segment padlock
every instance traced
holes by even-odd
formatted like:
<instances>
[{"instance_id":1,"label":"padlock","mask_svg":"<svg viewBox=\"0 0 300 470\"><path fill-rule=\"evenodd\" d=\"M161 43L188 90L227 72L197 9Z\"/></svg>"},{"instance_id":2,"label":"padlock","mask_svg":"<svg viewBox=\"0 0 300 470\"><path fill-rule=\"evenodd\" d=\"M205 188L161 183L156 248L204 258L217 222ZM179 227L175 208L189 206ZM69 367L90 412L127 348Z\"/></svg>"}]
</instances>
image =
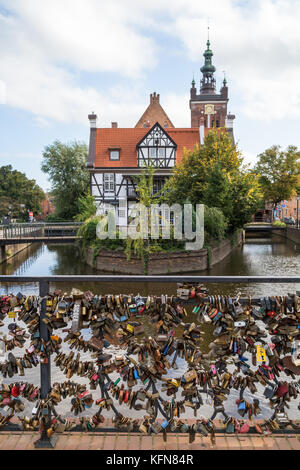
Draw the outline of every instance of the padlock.
<instances>
[{"instance_id":1,"label":"padlock","mask_svg":"<svg viewBox=\"0 0 300 470\"><path fill-rule=\"evenodd\" d=\"M184 377L184 380L188 383L198 378L196 370L192 369L194 370L191 370L185 373L183 377Z\"/></svg>"},{"instance_id":2,"label":"padlock","mask_svg":"<svg viewBox=\"0 0 300 470\"><path fill-rule=\"evenodd\" d=\"M127 325L126 330L131 333L133 334L134 332L134 327L132 325L128 324Z\"/></svg>"}]
</instances>

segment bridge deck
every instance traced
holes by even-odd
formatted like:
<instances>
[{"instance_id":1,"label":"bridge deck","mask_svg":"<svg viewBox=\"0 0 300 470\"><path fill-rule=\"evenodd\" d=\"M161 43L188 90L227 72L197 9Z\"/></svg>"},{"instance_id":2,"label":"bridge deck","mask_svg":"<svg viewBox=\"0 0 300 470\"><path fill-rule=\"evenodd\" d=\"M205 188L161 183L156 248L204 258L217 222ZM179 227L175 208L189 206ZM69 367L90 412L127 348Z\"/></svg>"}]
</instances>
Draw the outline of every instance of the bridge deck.
<instances>
[{"instance_id":1,"label":"bridge deck","mask_svg":"<svg viewBox=\"0 0 300 470\"><path fill-rule=\"evenodd\" d=\"M285 227L279 227L268 225L257 225L253 226L245 226L244 229L246 232L262 231L280 231L285 230Z\"/></svg>"},{"instance_id":2,"label":"bridge deck","mask_svg":"<svg viewBox=\"0 0 300 470\"><path fill-rule=\"evenodd\" d=\"M75 235L71 236L59 236L47 237L35 236L37 237L32 236L15 238L8 238L4 239L4 238L0 239L0 246L27 243L41 243L45 242L52 243L63 243L72 242L80 238Z\"/></svg>"}]
</instances>

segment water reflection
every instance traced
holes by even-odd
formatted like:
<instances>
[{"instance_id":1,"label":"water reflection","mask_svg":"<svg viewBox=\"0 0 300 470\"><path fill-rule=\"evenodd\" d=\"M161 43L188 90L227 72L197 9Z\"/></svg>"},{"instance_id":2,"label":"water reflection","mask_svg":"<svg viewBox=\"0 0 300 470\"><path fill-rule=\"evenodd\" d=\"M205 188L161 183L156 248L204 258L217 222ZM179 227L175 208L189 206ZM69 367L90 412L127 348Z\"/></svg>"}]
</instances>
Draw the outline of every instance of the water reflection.
<instances>
[{"instance_id":1,"label":"water reflection","mask_svg":"<svg viewBox=\"0 0 300 470\"><path fill-rule=\"evenodd\" d=\"M185 274L214 275L244 275L248 276L257 275L276 275L280 276L299 275L300 271L300 246L286 240L278 235L274 235L268 238L249 238L243 246L234 249L231 254L222 261L206 271L192 272ZM84 261L81 253L76 244L52 244L47 245L33 245L17 255L8 263L0 265L0 273L26 276L69 275L89 275L105 274L87 265ZM176 287L173 283L135 283L76 283L72 286L67 283L60 283L51 287L60 288L66 292L70 292L71 286L92 291L99 294L109 293L113 294L128 293L145 295L152 294L158 295L165 294L171 295L175 293ZM234 295L241 290L244 296L260 297L262 295L284 295L288 292L300 291L300 286L295 284L278 284L274 286L269 284L234 284L209 284L209 289L212 294ZM0 287L0 293L14 292L37 293L37 286L24 284L6 285Z\"/></svg>"}]
</instances>

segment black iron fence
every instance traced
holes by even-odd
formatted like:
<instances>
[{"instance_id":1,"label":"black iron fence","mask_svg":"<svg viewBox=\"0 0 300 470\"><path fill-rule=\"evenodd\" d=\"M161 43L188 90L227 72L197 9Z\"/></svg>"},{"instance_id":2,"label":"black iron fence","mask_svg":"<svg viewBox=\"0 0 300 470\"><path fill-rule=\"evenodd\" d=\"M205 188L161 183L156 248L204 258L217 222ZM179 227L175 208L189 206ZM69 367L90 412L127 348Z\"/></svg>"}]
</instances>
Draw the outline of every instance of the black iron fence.
<instances>
[{"instance_id":1,"label":"black iron fence","mask_svg":"<svg viewBox=\"0 0 300 470\"><path fill-rule=\"evenodd\" d=\"M300 276L202 276L144 276L88 275L80 276L76 275L46 276L37 277L33 276L14 276L0 275L0 285L7 283L11 284L18 283L36 283L39 287L39 295L41 299L40 317L39 330L40 338L46 342L50 339L49 329L43 320L47 318L46 297L50 292L52 283L71 283L86 282L109 283L113 282L122 284L130 282L135 283L163 283L181 283L199 283L204 285L214 283L224 284L225 283L266 283L270 284L287 283L295 283L300 285ZM51 370L50 361L40 364L40 395L41 399L45 399L48 395L51 389ZM50 439L45 429L42 433L38 446L51 446ZM248 298L238 298L241 304L250 302ZM253 303L260 299L252 299ZM207 298L201 299L205 302ZM192 300L186 302L196 302Z\"/></svg>"}]
</instances>

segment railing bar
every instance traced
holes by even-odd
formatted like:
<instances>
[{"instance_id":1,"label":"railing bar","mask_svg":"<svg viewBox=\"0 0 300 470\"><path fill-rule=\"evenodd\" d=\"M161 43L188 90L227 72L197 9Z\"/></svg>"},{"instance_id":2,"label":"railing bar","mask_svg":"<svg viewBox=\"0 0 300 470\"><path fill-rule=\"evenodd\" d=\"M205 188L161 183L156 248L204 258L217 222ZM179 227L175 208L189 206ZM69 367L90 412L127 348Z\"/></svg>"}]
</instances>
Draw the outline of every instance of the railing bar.
<instances>
[{"instance_id":1,"label":"railing bar","mask_svg":"<svg viewBox=\"0 0 300 470\"><path fill-rule=\"evenodd\" d=\"M267 277L263 276L187 276L183 275L179 276L154 276L116 275L68 275L46 276L26 276L0 275L0 282L38 282L42 281L53 282L104 282L175 282L230 283L300 283L300 276L271 276Z\"/></svg>"}]
</instances>

